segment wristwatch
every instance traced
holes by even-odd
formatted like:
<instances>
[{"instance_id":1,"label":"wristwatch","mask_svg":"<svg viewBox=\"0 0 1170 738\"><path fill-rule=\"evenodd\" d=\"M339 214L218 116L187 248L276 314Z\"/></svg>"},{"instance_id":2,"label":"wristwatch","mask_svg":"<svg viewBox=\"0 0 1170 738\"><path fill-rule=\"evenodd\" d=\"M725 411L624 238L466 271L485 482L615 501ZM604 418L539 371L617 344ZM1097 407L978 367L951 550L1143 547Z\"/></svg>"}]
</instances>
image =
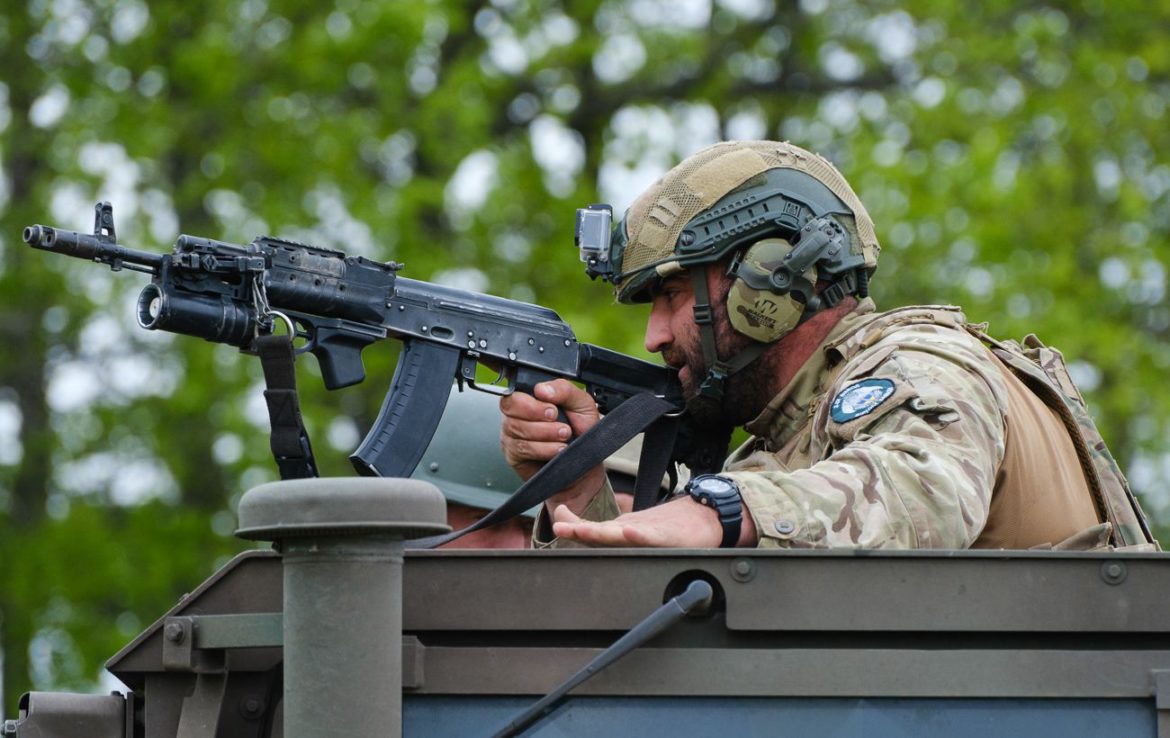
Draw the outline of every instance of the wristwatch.
<instances>
[{"instance_id":1,"label":"wristwatch","mask_svg":"<svg viewBox=\"0 0 1170 738\"><path fill-rule=\"evenodd\" d=\"M713 508L718 513L724 536L720 544L720 548L735 547L740 535L743 516L742 498L738 487L734 481L722 476L710 474L702 474L691 478L687 483L684 491L700 504Z\"/></svg>"}]
</instances>

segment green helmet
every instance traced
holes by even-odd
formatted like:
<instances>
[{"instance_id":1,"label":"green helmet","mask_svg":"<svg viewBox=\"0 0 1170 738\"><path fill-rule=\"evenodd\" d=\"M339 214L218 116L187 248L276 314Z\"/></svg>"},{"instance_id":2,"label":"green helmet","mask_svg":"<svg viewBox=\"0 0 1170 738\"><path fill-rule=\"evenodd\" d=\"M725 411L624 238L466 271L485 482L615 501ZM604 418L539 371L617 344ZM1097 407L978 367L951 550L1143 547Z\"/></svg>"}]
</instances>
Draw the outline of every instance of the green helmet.
<instances>
[{"instance_id":1,"label":"green helmet","mask_svg":"<svg viewBox=\"0 0 1170 738\"><path fill-rule=\"evenodd\" d=\"M477 391L460 391L457 385L453 385L444 414L429 445L411 477L434 483L448 500L479 509L494 510L519 487L521 480L505 460L500 448L501 415L495 395ZM523 513L529 517L535 517L538 507Z\"/></svg>"}]
</instances>

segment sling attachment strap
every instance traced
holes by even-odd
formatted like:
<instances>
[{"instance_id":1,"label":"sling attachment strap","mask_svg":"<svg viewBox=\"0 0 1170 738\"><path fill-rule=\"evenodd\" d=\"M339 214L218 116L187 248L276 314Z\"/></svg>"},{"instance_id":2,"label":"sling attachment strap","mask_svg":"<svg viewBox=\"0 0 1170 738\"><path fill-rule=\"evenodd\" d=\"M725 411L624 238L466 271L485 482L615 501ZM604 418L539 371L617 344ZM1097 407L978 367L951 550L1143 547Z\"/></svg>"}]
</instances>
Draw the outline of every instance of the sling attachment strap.
<instances>
[{"instance_id":1,"label":"sling attachment strap","mask_svg":"<svg viewBox=\"0 0 1170 738\"><path fill-rule=\"evenodd\" d=\"M303 420L298 400L294 365L295 357L290 334L271 334L256 337L253 346L261 361L266 385L264 396L268 409L271 427L270 446L282 480L316 477L318 473L309 438Z\"/></svg>"},{"instance_id":2,"label":"sling attachment strap","mask_svg":"<svg viewBox=\"0 0 1170 738\"><path fill-rule=\"evenodd\" d=\"M653 423L646 429L641 450L634 492L633 510L638 511L652 507L660 502L664 496L661 484L663 475L670 466L679 428L678 418L664 417ZM671 477L671 488L676 477L672 472Z\"/></svg>"},{"instance_id":3,"label":"sling attachment strap","mask_svg":"<svg viewBox=\"0 0 1170 738\"><path fill-rule=\"evenodd\" d=\"M627 400L601 419L594 427L576 439L563 451L547 463L498 507L466 528L445 534L406 541L405 549L430 549L454 540L474 531L508 520L543 502L581 477L585 472L601 463L636 435L656 423L677 426L678 418L664 416L678 409L672 403L648 393L640 393ZM653 479L653 485L659 485L665 469L664 465L656 470L640 467L636 488L652 483L642 477ZM673 436L674 430L655 430L649 435L665 438ZM662 454L659 442L655 441L655 460ZM671 445L666 443L666 461L669 461Z\"/></svg>"}]
</instances>

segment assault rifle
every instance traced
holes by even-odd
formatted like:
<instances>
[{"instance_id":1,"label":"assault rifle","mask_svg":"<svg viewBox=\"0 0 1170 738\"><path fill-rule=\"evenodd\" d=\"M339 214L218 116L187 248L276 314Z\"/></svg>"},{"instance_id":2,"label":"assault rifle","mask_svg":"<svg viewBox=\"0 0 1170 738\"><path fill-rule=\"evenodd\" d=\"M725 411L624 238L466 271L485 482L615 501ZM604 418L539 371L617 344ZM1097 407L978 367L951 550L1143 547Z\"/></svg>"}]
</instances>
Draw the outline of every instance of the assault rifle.
<instances>
[{"instance_id":1,"label":"assault rifle","mask_svg":"<svg viewBox=\"0 0 1170 738\"><path fill-rule=\"evenodd\" d=\"M273 334L281 323L299 342L295 351L316 356L326 388L335 389L359 383L366 377L360 353L369 344L391 337L404 343L390 388L374 425L350 459L359 475L409 477L428 445L442 416L453 380L490 393L531 392L536 383L563 377L583 384L605 414L637 393L653 393L683 410L684 398L675 370L578 341L570 327L550 308L401 277L401 263L382 262L265 235L244 246L181 234L169 255L119 246L110 203L95 205L95 226L92 235L37 224L24 229L23 240L32 247L152 275L137 301L137 321L141 327L195 336L255 353L256 338ZM698 472L717 469L727 449L727 435L689 428L685 417L671 457ZM476 381L479 363L498 371L499 376L489 384Z\"/></svg>"}]
</instances>

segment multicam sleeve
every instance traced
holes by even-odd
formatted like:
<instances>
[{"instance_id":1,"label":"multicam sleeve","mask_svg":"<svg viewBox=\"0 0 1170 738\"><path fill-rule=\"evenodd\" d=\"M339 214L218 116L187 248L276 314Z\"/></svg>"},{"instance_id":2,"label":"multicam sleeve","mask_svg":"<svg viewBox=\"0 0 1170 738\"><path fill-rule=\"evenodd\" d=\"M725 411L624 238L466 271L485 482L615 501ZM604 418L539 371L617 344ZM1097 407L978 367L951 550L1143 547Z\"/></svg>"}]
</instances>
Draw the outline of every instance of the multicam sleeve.
<instances>
[{"instance_id":1,"label":"multicam sleeve","mask_svg":"<svg viewBox=\"0 0 1170 738\"><path fill-rule=\"evenodd\" d=\"M612 485L606 475L601 487L580 516L584 521L603 522L618 517L622 512L617 504ZM564 541L553 536L551 519L546 505L542 504L533 527L532 547L537 549L586 547L585 545L574 541Z\"/></svg>"},{"instance_id":2,"label":"multicam sleeve","mask_svg":"<svg viewBox=\"0 0 1170 738\"><path fill-rule=\"evenodd\" d=\"M813 436L825 445L824 458L806 469L789 472L747 469L750 458L725 473L737 481L764 547L963 548L974 542L985 524L996 474L1004 453L1003 380L986 366L992 359L978 345L923 342L886 348L886 357L875 367L840 377L814 419Z\"/></svg>"}]
</instances>

